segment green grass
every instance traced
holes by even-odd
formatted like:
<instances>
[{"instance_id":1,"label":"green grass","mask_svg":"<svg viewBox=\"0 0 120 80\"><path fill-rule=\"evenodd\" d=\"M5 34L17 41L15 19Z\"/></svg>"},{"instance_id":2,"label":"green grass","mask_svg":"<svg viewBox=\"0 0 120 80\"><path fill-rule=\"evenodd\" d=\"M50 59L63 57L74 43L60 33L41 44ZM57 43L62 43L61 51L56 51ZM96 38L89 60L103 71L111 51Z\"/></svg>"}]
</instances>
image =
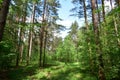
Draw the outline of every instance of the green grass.
<instances>
[{"instance_id":1,"label":"green grass","mask_svg":"<svg viewBox=\"0 0 120 80\"><path fill-rule=\"evenodd\" d=\"M34 64L36 65L31 65L26 67L26 66L21 67L14 69L10 71L9 70L8 77L9 79L12 80L98 80L94 77L96 76L91 75L89 72L82 69L81 68L79 63L70 63L68 64L60 63L61 62L57 63L46 66L46 68L39 68L38 65Z\"/></svg>"}]
</instances>

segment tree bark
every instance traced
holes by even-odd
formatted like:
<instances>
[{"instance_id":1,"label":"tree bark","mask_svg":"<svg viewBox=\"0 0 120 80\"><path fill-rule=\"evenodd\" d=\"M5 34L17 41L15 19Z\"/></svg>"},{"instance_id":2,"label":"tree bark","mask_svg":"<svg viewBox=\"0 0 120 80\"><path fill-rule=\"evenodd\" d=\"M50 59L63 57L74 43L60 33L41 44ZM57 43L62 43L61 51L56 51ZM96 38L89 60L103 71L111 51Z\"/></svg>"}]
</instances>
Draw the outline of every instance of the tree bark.
<instances>
[{"instance_id":1,"label":"tree bark","mask_svg":"<svg viewBox=\"0 0 120 80\"><path fill-rule=\"evenodd\" d=\"M24 47L23 42L24 36L23 31L23 27L21 27L20 30L20 44L19 49L20 47L19 51L20 55L20 62L22 62L22 59Z\"/></svg>"},{"instance_id":2,"label":"tree bark","mask_svg":"<svg viewBox=\"0 0 120 80\"><path fill-rule=\"evenodd\" d=\"M46 11L45 13L46 9L46 0L44 0L43 12L42 19L42 25L40 29L40 54L39 63L39 67L42 67L42 60L43 48L44 48L43 46L44 40L43 42L44 38L43 40L44 36L44 32L45 24L45 15Z\"/></svg>"},{"instance_id":3,"label":"tree bark","mask_svg":"<svg viewBox=\"0 0 120 80\"><path fill-rule=\"evenodd\" d=\"M18 40L19 39L18 34L19 31L16 29L17 39L16 51L17 55L16 56L16 67L20 66L19 65L20 57L19 58L20 54L19 52L20 50L20 46L19 48L20 44Z\"/></svg>"},{"instance_id":4,"label":"tree bark","mask_svg":"<svg viewBox=\"0 0 120 80\"><path fill-rule=\"evenodd\" d=\"M88 23L87 16L86 3L85 4L86 0L83 0L84 13L85 22L87 30L88 30Z\"/></svg>"},{"instance_id":5,"label":"tree bark","mask_svg":"<svg viewBox=\"0 0 120 80\"><path fill-rule=\"evenodd\" d=\"M20 43L19 39L20 39L18 35L19 33L19 29L16 28L15 30L15 34L16 44L17 42L16 47L16 54L17 52L16 59L16 67L20 66L19 65L20 57L19 58L20 55L19 50L20 52L19 48L20 50ZM20 17L18 16L16 16L16 23L20 24L19 23L19 21Z\"/></svg>"},{"instance_id":6,"label":"tree bark","mask_svg":"<svg viewBox=\"0 0 120 80\"><path fill-rule=\"evenodd\" d=\"M21 32L20 37L21 41L20 50L20 64L23 60L23 56L24 46L23 42L24 44L24 34L25 36L24 32L24 28L22 26L21 28ZM24 5L23 8L22 12L23 14L22 19L22 23L25 24L26 22L27 11L26 13L27 9L27 1L22 5ZM23 24L23 26L24 26L24 25Z\"/></svg>"},{"instance_id":7,"label":"tree bark","mask_svg":"<svg viewBox=\"0 0 120 80\"><path fill-rule=\"evenodd\" d=\"M28 47L27 60L27 65L29 65L31 55L32 51L32 44L33 34L31 28L29 31L29 38L28 43Z\"/></svg>"},{"instance_id":8,"label":"tree bark","mask_svg":"<svg viewBox=\"0 0 120 80\"><path fill-rule=\"evenodd\" d=\"M91 51L90 42L90 38L88 37L87 36L86 40L88 44L86 45L88 45L88 49L90 60L90 67L92 74L93 72L93 62L91 56ZM86 0L83 0L83 4L84 12L84 16L86 28L87 34L89 29L88 22L87 15L86 2L85 4Z\"/></svg>"},{"instance_id":9,"label":"tree bark","mask_svg":"<svg viewBox=\"0 0 120 80\"><path fill-rule=\"evenodd\" d=\"M2 7L0 11L0 43L2 41L4 30L6 22L7 16L9 9L10 1L12 0L3 0Z\"/></svg>"},{"instance_id":10,"label":"tree bark","mask_svg":"<svg viewBox=\"0 0 120 80\"><path fill-rule=\"evenodd\" d=\"M40 33L40 52L39 63L39 67L43 66L42 65L42 54L43 50L42 52L43 44L43 30L41 26Z\"/></svg>"},{"instance_id":11,"label":"tree bark","mask_svg":"<svg viewBox=\"0 0 120 80\"><path fill-rule=\"evenodd\" d=\"M115 18L116 17L113 17L114 25L115 34L117 38L118 45L120 46L120 42L119 35L118 31L117 22Z\"/></svg>"},{"instance_id":12,"label":"tree bark","mask_svg":"<svg viewBox=\"0 0 120 80\"><path fill-rule=\"evenodd\" d=\"M101 21L99 8L98 3L98 1L96 0L96 6L98 10L97 14L98 12L98 19L99 25Z\"/></svg>"},{"instance_id":13,"label":"tree bark","mask_svg":"<svg viewBox=\"0 0 120 80\"><path fill-rule=\"evenodd\" d=\"M28 45L29 43L28 48L27 61L27 65L29 65L30 60L32 51L32 47L33 37L33 32L32 32L34 25L35 12L35 4L34 2L32 12L32 16L31 21L32 25L29 32L29 36Z\"/></svg>"},{"instance_id":14,"label":"tree bark","mask_svg":"<svg viewBox=\"0 0 120 80\"><path fill-rule=\"evenodd\" d=\"M104 0L102 0L102 9L103 21L106 22L105 17L105 7Z\"/></svg>"},{"instance_id":15,"label":"tree bark","mask_svg":"<svg viewBox=\"0 0 120 80\"><path fill-rule=\"evenodd\" d=\"M45 34L44 37L45 35L44 40L44 49L43 62L43 68L45 65L45 59L46 53L46 49L47 37L47 29L44 34Z\"/></svg>"},{"instance_id":16,"label":"tree bark","mask_svg":"<svg viewBox=\"0 0 120 80\"><path fill-rule=\"evenodd\" d=\"M43 57L43 67L45 66L46 60L45 62L46 58L46 50L47 38L47 34L48 36L47 32L48 34L47 29L48 25L45 23L49 22L47 21L49 13L48 10L48 5L45 3L47 2L44 3L45 9L45 20L44 31L44 35L43 33L44 37L43 35L44 41L43 42L44 46L43 49L44 47L43 54L44 54Z\"/></svg>"},{"instance_id":17,"label":"tree bark","mask_svg":"<svg viewBox=\"0 0 120 80\"><path fill-rule=\"evenodd\" d=\"M93 24L94 28L93 26L94 30L95 38L96 49L96 53L100 54L99 55L98 57L99 65L98 75L100 80L106 80L104 70L103 57L102 58L103 55L102 50L100 46L100 40L99 36L98 23L97 14L95 13L96 9L95 3L96 5L96 0L91 0L92 10L92 18Z\"/></svg>"}]
</instances>

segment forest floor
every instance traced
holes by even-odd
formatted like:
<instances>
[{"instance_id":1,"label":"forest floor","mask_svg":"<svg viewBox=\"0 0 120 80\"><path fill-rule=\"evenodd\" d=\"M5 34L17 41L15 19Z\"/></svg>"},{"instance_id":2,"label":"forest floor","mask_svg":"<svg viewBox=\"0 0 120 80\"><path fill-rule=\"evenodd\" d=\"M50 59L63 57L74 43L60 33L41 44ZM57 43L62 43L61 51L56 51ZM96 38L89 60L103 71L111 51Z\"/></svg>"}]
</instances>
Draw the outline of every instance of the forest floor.
<instances>
[{"instance_id":1,"label":"forest floor","mask_svg":"<svg viewBox=\"0 0 120 80\"><path fill-rule=\"evenodd\" d=\"M98 80L94 77L96 76L91 75L89 72L84 70L84 68L81 68L80 64L78 63L71 63L67 64L63 63L60 63L58 64L47 65L47 67L43 68L39 68L38 65L34 64L36 65L32 65L25 67L27 66L20 66L22 67L11 69L8 73L7 71L7 76L5 75L7 77L1 80Z\"/></svg>"}]
</instances>

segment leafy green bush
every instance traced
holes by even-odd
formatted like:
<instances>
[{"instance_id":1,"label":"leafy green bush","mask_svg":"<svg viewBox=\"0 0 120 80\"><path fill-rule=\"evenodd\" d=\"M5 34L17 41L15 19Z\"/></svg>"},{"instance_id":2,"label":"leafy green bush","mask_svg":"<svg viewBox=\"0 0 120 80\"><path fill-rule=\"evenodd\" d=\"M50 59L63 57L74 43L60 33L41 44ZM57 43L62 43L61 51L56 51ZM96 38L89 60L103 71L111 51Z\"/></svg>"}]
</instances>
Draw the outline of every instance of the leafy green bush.
<instances>
[{"instance_id":1,"label":"leafy green bush","mask_svg":"<svg viewBox=\"0 0 120 80\"><path fill-rule=\"evenodd\" d=\"M12 48L11 43L10 43L7 41L4 41L0 42L0 69L8 69L10 67L11 63L15 56L15 54L16 53L12 52Z\"/></svg>"}]
</instances>

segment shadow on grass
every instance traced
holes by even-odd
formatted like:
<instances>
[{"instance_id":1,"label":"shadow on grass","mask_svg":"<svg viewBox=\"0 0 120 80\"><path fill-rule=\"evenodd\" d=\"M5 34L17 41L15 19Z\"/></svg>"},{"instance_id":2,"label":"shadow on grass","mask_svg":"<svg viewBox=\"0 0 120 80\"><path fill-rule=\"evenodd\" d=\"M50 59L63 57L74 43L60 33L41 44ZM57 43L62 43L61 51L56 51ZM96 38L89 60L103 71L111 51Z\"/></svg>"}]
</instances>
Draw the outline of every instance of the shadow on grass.
<instances>
[{"instance_id":1,"label":"shadow on grass","mask_svg":"<svg viewBox=\"0 0 120 80\"><path fill-rule=\"evenodd\" d=\"M85 70L80 69L80 67L75 67L77 66L68 67L71 65L68 65L67 69L65 71L59 68L54 68L56 69L52 68L52 71L59 69L61 70L57 73L56 74L51 72L48 76L48 77L45 76L39 79L36 80L97 80L95 76L90 74L90 72ZM65 67L60 67L63 68Z\"/></svg>"},{"instance_id":2,"label":"shadow on grass","mask_svg":"<svg viewBox=\"0 0 120 80\"><path fill-rule=\"evenodd\" d=\"M38 69L38 65L34 64L36 65L24 66L13 69L8 72L8 79L11 80L23 80L24 78L24 80L29 76L36 74L36 70Z\"/></svg>"},{"instance_id":3,"label":"shadow on grass","mask_svg":"<svg viewBox=\"0 0 120 80\"><path fill-rule=\"evenodd\" d=\"M40 69L40 70L41 71L36 71L39 70L39 68L37 64L36 65L32 65L27 67L23 66L25 67L19 67L21 68L14 69L9 72L9 77L8 75L9 80L97 80L94 75L92 75L91 76L90 71L85 70L80 68L80 66L74 65L59 65L61 64L57 65L47 64L45 68ZM36 74L40 74L40 76L35 76ZM46 74L42 76L41 76L44 72Z\"/></svg>"},{"instance_id":4,"label":"shadow on grass","mask_svg":"<svg viewBox=\"0 0 120 80\"><path fill-rule=\"evenodd\" d=\"M43 71L42 70L44 69L53 67L54 66L58 66L58 64L45 64L44 68L43 67L39 68L38 64L34 64L34 65L25 66L21 66L17 68L12 68L14 69L9 70L7 78L9 79L7 80L27 80L25 79L29 80L28 77L32 76L33 75L37 74L37 70ZM33 79L30 78L30 80L33 80ZM35 78L35 80L39 80L37 79ZM34 77L33 76L33 78L34 78Z\"/></svg>"}]
</instances>

